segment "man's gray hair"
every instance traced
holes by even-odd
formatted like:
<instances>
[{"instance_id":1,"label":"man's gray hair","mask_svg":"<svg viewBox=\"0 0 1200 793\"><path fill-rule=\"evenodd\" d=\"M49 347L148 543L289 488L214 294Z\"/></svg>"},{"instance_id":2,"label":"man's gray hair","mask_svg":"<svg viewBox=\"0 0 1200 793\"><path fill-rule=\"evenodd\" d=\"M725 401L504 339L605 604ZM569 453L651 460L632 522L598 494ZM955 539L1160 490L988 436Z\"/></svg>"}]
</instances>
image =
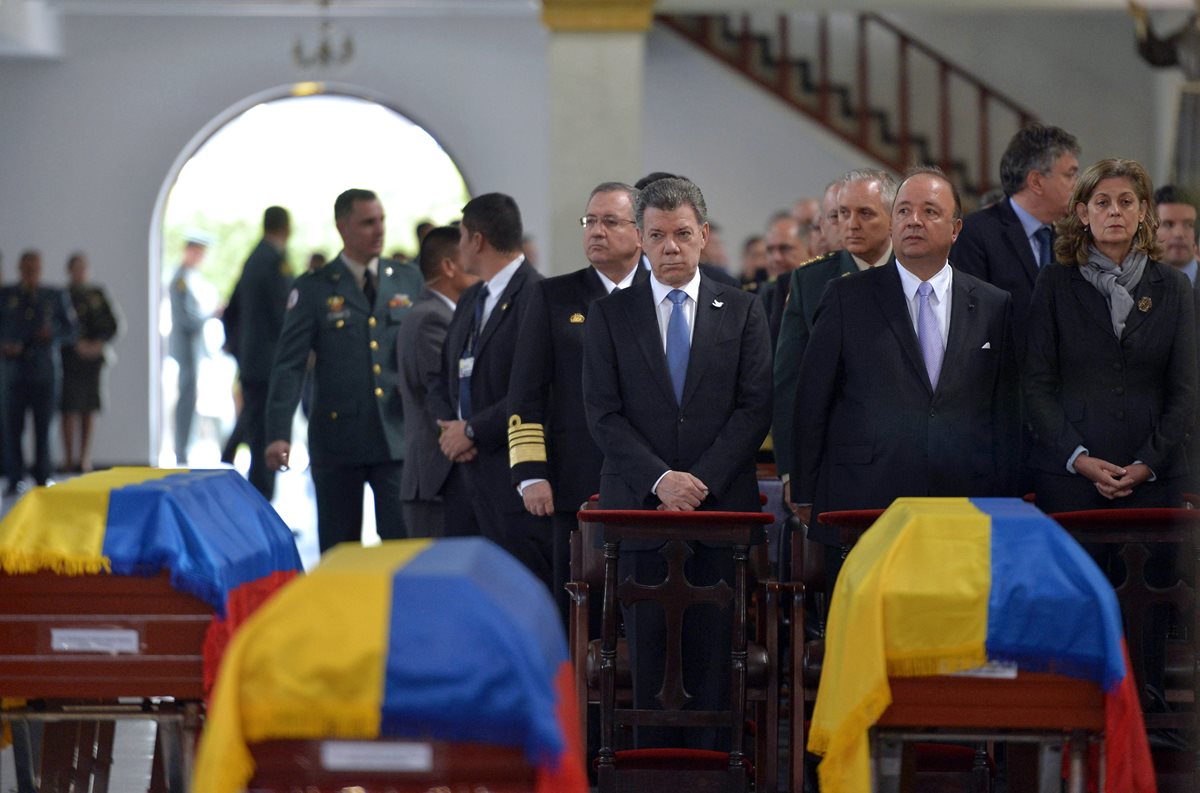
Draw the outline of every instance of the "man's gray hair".
<instances>
[{"instance_id":1,"label":"man's gray hair","mask_svg":"<svg viewBox=\"0 0 1200 793\"><path fill-rule=\"evenodd\" d=\"M598 194L618 192L625 193L628 197L632 205L636 207L640 191L634 187L626 183L615 181L602 182L594 188L589 195L588 202Z\"/></svg>"},{"instance_id":2,"label":"man's gray hair","mask_svg":"<svg viewBox=\"0 0 1200 793\"><path fill-rule=\"evenodd\" d=\"M689 180L681 178L663 178L650 183L643 188L637 201L635 217L639 230L643 230L644 211L649 208L665 211L674 211L686 205L692 208L700 225L707 223L707 210L704 198L699 188Z\"/></svg>"},{"instance_id":3,"label":"man's gray hair","mask_svg":"<svg viewBox=\"0 0 1200 793\"><path fill-rule=\"evenodd\" d=\"M851 170L843 174L840 180L843 186L855 183L870 183L875 182L879 184L881 201L889 214L899 186L894 176L888 172L880 169L871 169L865 168Z\"/></svg>"}]
</instances>

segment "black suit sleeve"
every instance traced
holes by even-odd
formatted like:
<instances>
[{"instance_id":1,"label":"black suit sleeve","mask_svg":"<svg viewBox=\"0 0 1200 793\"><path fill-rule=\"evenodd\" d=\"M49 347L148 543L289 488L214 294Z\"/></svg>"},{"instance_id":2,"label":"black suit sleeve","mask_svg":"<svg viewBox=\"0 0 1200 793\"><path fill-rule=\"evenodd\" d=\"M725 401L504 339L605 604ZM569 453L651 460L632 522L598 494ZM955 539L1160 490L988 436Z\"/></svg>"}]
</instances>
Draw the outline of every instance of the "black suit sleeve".
<instances>
[{"instance_id":1,"label":"black suit sleeve","mask_svg":"<svg viewBox=\"0 0 1200 793\"><path fill-rule=\"evenodd\" d=\"M954 269L967 273L992 284L989 264L988 249L984 236L977 228L985 222L981 219L974 221L969 216L948 257Z\"/></svg>"},{"instance_id":2,"label":"black suit sleeve","mask_svg":"<svg viewBox=\"0 0 1200 793\"><path fill-rule=\"evenodd\" d=\"M1067 419L1061 397L1062 377L1058 345L1060 332L1056 302L1069 285L1063 279L1055 277L1055 268L1049 267L1042 269L1035 284L1031 305L1026 319L1027 339L1022 378L1026 411L1038 444L1053 452L1054 459L1061 461L1065 473L1068 461L1077 447L1086 445L1085 440Z\"/></svg>"},{"instance_id":3,"label":"black suit sleeve","mask_svg":"<svg viewBox=\"0 0 1200 793\"><path fill-rule=\"evenodd\" d=\"M645 498L651 496L651 489L659 478L671 468L658 456L625 416L615 342L612 336L606 302L602 300L592 305L585 327L583 370L585 410L590 431L605 458L606 469L619 471L621 476L635 493Z\"/></svg>"},{"instance_id":4,"label":"black suit sleeve","mask_svg":"<svg viewBox=\"0 0 1200 793\"><path fill-rule=\"evenodd\" d=\"M841 363L843 309L838 281L832 281L826 289L815 313L812 332L800 369L792 442L793 443L796 475L792 482L792 498L795 503L810 504L814 501L818 477L826 446L826 431L840 375Z\"/></svg>"},{"instance_id":5,"label":"black suit sleeve","mask_svg":"<svg viewBox=\"0 0 1200 793\"><path fill-rule=\"evenodd\" d=\"M771 417L772 393L772 357L766 316L759 300L750 300L742 334L738 363L736 405L713 443L689 470L717 496L724 494L737 476L743 473L742 462L753 457L769 430Z\"/></svg>"},{"instance_id":6,"label":"black suit sleeve","mask_svg":"<svg viewBox=\"0 0 1200 793\"><path fill-rule=\"evenodd\" d=\"M530 287L525 315L520 325L509 386L507 414L519 417L522 428L520 434L509 438L511 465L513 485L529 479L550 479L545 440L545 428L547 420L547 399L552 380L554 367L550 318L543 282L537 282Z\"/></svg>"},{"instance_id":7,"label":"black suit sleeve","mask_svg":"<svg viewBox=\"0 0 1200 793\"><path fill-rule=\"evenodd\" d=\"M992 408L996 442L996 468L1001 478L994 492L1014 496L1020 496L1020 441L1022 434L1020 411L1019 369L1016 357L1012 318L1012 298L1006 294L1003 304L1003 327L999 377L992 398Z\"/></svg>"},{"instance_id":8,"label":"black suit sleeve","mask_svg":"<svg viewBox=\"0 0 1200 793\"><path fill-rule=\"evenodd\" d=\"M779 475L795 476L794 431L794 412L801 360L809 339L809 332L800 297L800 275L802 270L797 269L791 273L790 299L786 303L782 314L773 364L774 384L774 432L773 441L775 458Z\"/></svg>"},{"instance_id":9,"label":"black suit sleeve","mask_svg":"<svg viewBox=\"0 0 1200 793\"><path fill-rule=\"evenodd\" d=\"M1135 458L1149 466L1153 472L1165 470L1167 458L1187 438L1193 427L1197 394L1197 369L1194 303L1189 284L1188 294L1180 286L1175 328L1170 340L1172 346L1167 369L1165 373L1166 383L1163 411L1151 434L1140 447ZM1126 465L1134 461L1116 461L1120 465Z\"/></svg>"}]
</instances>

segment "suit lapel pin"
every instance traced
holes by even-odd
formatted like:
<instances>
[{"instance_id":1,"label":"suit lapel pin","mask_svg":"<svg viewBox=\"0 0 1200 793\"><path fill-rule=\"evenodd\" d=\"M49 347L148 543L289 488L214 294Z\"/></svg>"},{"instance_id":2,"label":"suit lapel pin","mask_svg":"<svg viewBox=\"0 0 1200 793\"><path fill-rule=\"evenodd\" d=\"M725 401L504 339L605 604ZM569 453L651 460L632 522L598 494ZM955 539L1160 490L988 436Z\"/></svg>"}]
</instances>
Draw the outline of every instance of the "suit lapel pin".
<instances>
[{"instance_id":1,"label":"suit lapel pin","mask_svg":"<svg viewBox=\"0 0 1200 793\"><path fill-rule=\"evenodd\" d=\"M386 276L392 276L393 272L393 268L389 266L389 267L386 268L384 272Z\"/></svg>"},{"instance_id":2,"label":"suit lapel pin","mask_svg":"<svg viewBox=\"0 0 1200 793\"><path fill-rule=\"evenodd\" d=\"M502 311L506 311L509 306L509 304L507 303L503 303L500 307L501 312Z\"/></svg>"},{"instance_id":3,"label":"suit lapel pin","mask_svg":"<svg viewBox=\"0 0 1200 793\"><path fill-rule=\"evenodd\" d=\"M724 306L724 302L716 299L714 299L711 304L713 308L718 309L722 308Z\"/></svg>"},{"instance_id":4,"label":"suit lapel pin","mask_svg":"<svg viewBox=\"0 0 1200 793\"><path fill-rule=\"evenodd\" d=\"M1139 300L1137 305L1139 312L1146 313L1153 307L1153 302L1151 298L1146 296Z\"/></svg>"},{"instance_id":5,"label":"suit lapel pin","mask_svg":"<svg viewBox=\"0 0 1200 793\"><path fill-rule=\"evenodd\" d=\"M572 324L582 324L585 320L585 316L581 313L576 312L572 314L569 318L569 322Z\"/></svg>"}]
</instances>

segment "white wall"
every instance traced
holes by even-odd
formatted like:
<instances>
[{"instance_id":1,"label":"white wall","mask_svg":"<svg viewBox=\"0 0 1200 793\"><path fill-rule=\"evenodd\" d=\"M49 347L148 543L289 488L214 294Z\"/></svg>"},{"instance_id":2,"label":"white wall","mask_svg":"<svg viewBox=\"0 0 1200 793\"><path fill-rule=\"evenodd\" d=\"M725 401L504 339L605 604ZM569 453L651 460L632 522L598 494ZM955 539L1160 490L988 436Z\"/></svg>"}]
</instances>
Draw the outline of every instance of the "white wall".
<instances>
[{"instance_id":1,"label":"white wall","mask_svg":"<svg viewBox=\"0 0 1200 793\"><path fill-rule=\"evenodd\" d=\"M343 26L354 31L359 56L350 66L324 76L295 67L291 59L291 44L301 33L311 41L316 24L307 19L66 16L63 21L64 58L60 62L0 60L0 250L4 255L4 280L11 280L17 251L30 246L43 250L48 281L60 281L67 252L79 248L90 253L94 278L108 285L127 317L127 330L116 346L120 360L111 377L108 404L99 424L95 455L98 462L146 463L152 459L149 424L150 336L148 240L155 201L174 160L203 125L249 95L296 80L329 78L377 92L434 134L456 159L473 192L503 190L517 197L533 235L545 235L548 176L544 163L545 34L532 11L527 16L423 17L347 21Z\"/></svg>"},{"instance_id":2,"label":"white wall","mask_svg":"<svg viewBox=\"0 0 1200 793\"><path fill-rule=\"evenodd\" d=\"M323 75L295 67L290 45L299 34L311 40L315 26L312 19L65 15L61 61L0 59L0 250L4 255L3 281L11 280L16 254L25 246L43 249L48 274L58 281L67 253L78 248L90 253L95 277L109 286L128 318L95 451L97 462L147 463L152 459L149 411L151 343L148 243L156 200L173 163L201 128L248 96L298 80L331 79L376 93L434 133L456 160L474 193L500 189L517 197L533 235L547 240L550 215L546 115L546 34L532 9L525 14L466 12L345 20L355 36L359 54L351 66ZM806 194L817 194L827 181L848 168L871 164L860 154L663 29L651 32L646 52L643 169L684 172L702 187L734 257L744 235L759 231L769 214ZM1161 80L1136 60L1126 17L1118 12L1025 14L906 14L892 17L968 67L977 68L1001 89L1029 103L1046 121L1063 125L1081 137L1085 161L1115 152L1160 163ZM568 271L580 262L550 263L551 271ZM642 174L619 173L611 178L634 180Z\"/></svg>"}]
</instances>

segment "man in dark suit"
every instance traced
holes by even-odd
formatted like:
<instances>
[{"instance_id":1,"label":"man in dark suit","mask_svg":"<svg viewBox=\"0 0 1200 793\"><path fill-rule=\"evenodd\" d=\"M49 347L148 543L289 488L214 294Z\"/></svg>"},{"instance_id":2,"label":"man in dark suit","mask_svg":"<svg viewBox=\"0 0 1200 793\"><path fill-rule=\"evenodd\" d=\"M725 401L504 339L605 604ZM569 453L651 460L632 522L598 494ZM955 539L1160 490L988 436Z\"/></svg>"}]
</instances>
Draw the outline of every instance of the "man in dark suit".
<instances>
[{"instance_id":1,"label":"man in dark suit","mask_svg":"<svg viewBox=\"0 0 1200 793\"><path fill-rule=\"evenodd\" d=\"M791 478L795 473L793 445L795 402L801 364L811 332L813 319L827 283L834 279L872 267L889 263L892 257L890 213L896 190L896 180L884 170L862 169L849 172L835 182L839 187L835 201L838 212L837 230L846 247L802 263L790 276L789 298L783 311L774 362L774 451L778 471L784 482L784 500L789 501Z\"/></svg>"},{"instance_id":2,"label":"man in dark suit","mask_svg":"<svg viewBox=\"0 0 1200 793\"><path fill-rule=\"evenodd\" d=\"M521 253L523 231L519 208L510 196L492 192L472 199L464 208L460 231L460 255L464 269L483 280L464 292L449 327L443 351L441 372L431 397L435 416L442 431L440 444L444 455L462 465L464 493L455 487L446 493L446 526L449 533L482 533L527 566L548 588L552 585L551 530L549 518L529 514L511 479L509 466L507 397L520 322L529 303L532 285L542 279Z\"/></svg>"},{"instance_id":3,"label":"man in dark suit","mask_svg":"<svg viewBox=\"0 0 1200 793\"><path fill-rule=\"evenodd\" d=\"M1159 221L1156 236L1164 251L1162 261L1186 275L1191 283L1196 300L1196 316L1200 318L1200 281L1198 277L1197 248L1200 238L1196 224L1197 218L1197 209L1191 196L1173 185L1168 184L1161 187L1153 194ZM1187 448L1189 472L1186 484L1186 492L1200 492L1200 432L1193 431L1191 441Z\"/></svg>"},{"instance_id":4,"label":"man in dark suit","mask_svg":"<svg viewBox=\"0 0 1200 793\"><path fill-rule=\"evenodd\" d=\"M321 269L298 278L286 301L287 309L271 374L267 408L267 463L274 471L288 464L292 421L300 396L310 352L316 353L309 427L309 450L318 511L318 540L322 552L341 542L358 540L361 535L363 487L369 483L374 496L377 530L383 540L406 537L399 494L404 459L403 412L397 389L396 344L398 330L424 286L419 269L412 264L380 259L385 232L383 208L373 191L354 189L343 192L334 203L335 224L344 246L340 254Z\"/></svg>"},{"instance_id":5,"label":"man in dark suit","mask_svg":"<svg viewBox=\"0 0 1200 793\"><path fill-rule=\"evenodd\" d=\"M650 183L640 194L636 212L641 244L653 267L652 278L594 303L585 324L584 399L590 430L603 455L599 500L602 508L687 510L702 509L757 511L759 506L754 457L769 427L771 391L769 336L761 300L739 289L718 284L698 273L699 255L708 235L705 202L699 189L688 180L669 178ZM721 707L727 701L729 677L729 623L713 606L692 606L683 620L684 682L697 708ZM625 624L634 666L634 696L638 707L650 707L661 684L666 634L662 611L646 602L626 610ZM632 543L623 546L619 574L650 585L664 579L665 561L654 544ZM689 580L700 585L733 580L729 550L696 545L689 561ZM672 741L672 736L639 734L642 744Z\"/></svg>"},{"instance_id":6,"label":"man in dark suit","mask_svg":"<svg viewBox=\"0 0 1200 793\"><path fill-rule=\"evenodd\" d=\"M810 525L808 537L827 544L830 586L841 563L835 535L812 523L811 517L825 510L883 508L901 496L1014 496L1018 431L1017 380L1010 326L1011 296L950 266L946 258L962 225L958 193L940 171L918 168L900 185L891 214L895 263L831 281L818 309L801 371L795 422L797 472L792 484L801 519Z\"/></svg>"},{"instance_id":7,"label":"man in dark suit","mask_svg":"<svg viewBox=\"0 0 1200 793\"><path fill-rule=\"evenodd\" d=\"M1079 169L1079 145L1074 137L1060 128L1033 124L1022 129L1012 137L1002 157L1000 175L1005 198L968 216L950 256L956 270L973 275L1010 293L1013 299L1013 323L1018 359L1023 354L1026 316L1038 270L1053 259L1053 224L1066 214Z\"/></svg>"},{"instance_id":8,"label":"man in dark suit","mask_svg":"<svg viewBox=\"0 0 1200 793\"><path fill-rule=\"evenodd\" d=\"M406 453L401 489L405 523L410 537L440 537L444 535L443 494L449 477L462 475L455 468L455 464L442 453L439 443L439 428L429 403L429 394L440 374L444 341L457 302L464 290L479 280L464 271L459 261L459 229L439 226L424 233L418 258L426 288L401 327L397 343L400 393L405 417Z\"/></svg>"},{"instance_id":9,"label":"man in dark suit","mask_svg":"<svg viewBox=\"0 0 1200 793\"><path fill-rule=\"evenodd\" d=\"M568 577L570 532L577 527L576 511L599 487L602 455L588 432L582 393L583 341L586 322L592 303L614 291L642 283L649 277L648 271L638 266L641 253L634 214L638 190L624 183L606 182L593 189L582 217L584 257L590 265L572 273L534 283L518 339L508 398L510 463L513 485L520 490L526 509L532 514L553 518L553 592L565 619L568 600L563 585Z\"/></svg>"},{"instance_id":10,"label":"man in dark suit","mask_svg":"<svg viewBox=\"0 0 1200 793\"><path fill-rule=\"evenodd\" d=\"M45 485L53 470L49 435L61 387L61 345L73 342L77 331L74 311L64 290L41 286L42 261L39 251L27 250L19 258L19 282L0 290L0 344L2 348L6 393L5 467L8 480L6 495L15 495L26 473L22 444L26 413L32 412L35 444L34 479L38 485Z\"/></svg>"},{"instance_id":11,"label":"man in dark suit","mask_svg":"<svg viewBox=\"0 0 1200 793\"><path fill-rule=\"evenodd\" d=\"M274 496L275 472L266 465L266 405L272 365L286 310L287 297L292 278L285 255L290 231L290 219L287 209L272 205L265 210L263 218L263 237L245 262L241 276L234 290L237 325L236 353L243 398L242 416L239 420L249 444L251 458L248 478L252 485L269 500Z\"/></svg>"}]
</instances>

